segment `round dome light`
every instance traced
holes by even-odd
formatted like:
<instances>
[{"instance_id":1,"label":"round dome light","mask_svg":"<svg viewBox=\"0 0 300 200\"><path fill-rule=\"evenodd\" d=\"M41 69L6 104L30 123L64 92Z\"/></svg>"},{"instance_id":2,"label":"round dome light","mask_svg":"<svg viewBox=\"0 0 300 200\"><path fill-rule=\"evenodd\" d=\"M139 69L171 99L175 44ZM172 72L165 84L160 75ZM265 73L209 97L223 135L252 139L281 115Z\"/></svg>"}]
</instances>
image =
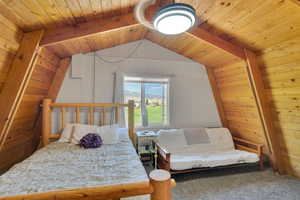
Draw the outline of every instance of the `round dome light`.
<instances>
[{"instance_id":1,"label":"round dome light","mask_svg":"<svg viewBox=\"0 0 300 200\"><path fill-rule=\"evenodd\" d=\"M162 7L159 11L156 15L155 15L153 24L154 24L155 29L164 34L171 35L179 34L184 32L191 28L195 23L196 19L196 16L195 9L189 5L181 3L175 3Z\"/></svg>"}]
</instances>

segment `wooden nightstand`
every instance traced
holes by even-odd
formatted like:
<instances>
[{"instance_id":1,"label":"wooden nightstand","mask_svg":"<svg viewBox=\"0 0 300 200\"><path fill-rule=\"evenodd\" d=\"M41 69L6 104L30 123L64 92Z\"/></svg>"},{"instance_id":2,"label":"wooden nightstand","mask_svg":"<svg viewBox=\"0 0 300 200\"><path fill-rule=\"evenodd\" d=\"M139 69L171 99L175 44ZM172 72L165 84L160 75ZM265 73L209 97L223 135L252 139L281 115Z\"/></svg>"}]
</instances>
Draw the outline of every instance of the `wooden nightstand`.
<instances>
[{"instance_id":1,"label":"wooden nightstand","mask_svg":"<svg viewBox=\"0 0 300 200\"><path fill-rule=\"evenodd\" d=\"M137 137L137 148L138 154L142 162L143 161L152 161L155 169L156 167L156 163L157 153L155 145L153 145L153 142L157 140L158 134L153 131L139 131L136 133Z\"/></svg>"}]
</instances>

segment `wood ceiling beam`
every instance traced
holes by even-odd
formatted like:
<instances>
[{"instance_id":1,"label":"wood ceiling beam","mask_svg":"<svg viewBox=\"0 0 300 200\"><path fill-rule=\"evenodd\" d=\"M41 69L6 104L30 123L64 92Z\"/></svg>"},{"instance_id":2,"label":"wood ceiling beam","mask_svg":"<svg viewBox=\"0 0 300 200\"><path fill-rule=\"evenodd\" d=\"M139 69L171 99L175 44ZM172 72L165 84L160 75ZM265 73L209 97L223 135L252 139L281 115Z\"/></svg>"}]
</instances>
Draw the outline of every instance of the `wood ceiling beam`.
<instances>
[{"instance_id":1,"label":"wood ceiling beam","mask_svg":"<svg viewBox=\"0 0 300 200\"><path fill-rule=\"evenodd\" d=\"M85 23L81 23L75 26L67 26L59 28L52 29L46 30L46 31L40 45L43 46L49 46L62 43L68 41L85 38L90 37L106 32L117 30L124 28L128 28L130 26L134 26L140 23L136 21L133 13L117 16L107 19L99 19L90 21Z\"/></svg>"},{"instance_id":2,"label":"wood ceiling beam","mask_svg":"<svg viewBox=\"0 0 300 200\"><path fill-rule=\"evenodd\" d=\"M254 95L262 126L264 130L265 136L270 153L272 165L273 169L277 171L278 169L280 173L283 173L283 167L281 159L281 153L279 149L280 145L279 135L276 132L276 128L274 127L271 109L269 104L268 99L265 93L264 85L261 71L258 64L256 56L251 50L244 49L246 58L247 65L247 69L248 77L252 91Z\"/></svg>"},{"instance_id":3,"label":"wood ceiling beam","mask_svg":"<svg viewBox=\"0 0 300 200\"><path fill-rule=\"evenodd\" d=\"M246 55L245 57L244 49L231 43L230 42L219 37L210 33L207 31L201 28L196 28L186 33L187 34L200 40L204 41L213 46L227 52L244 60L246 60Z\"/></svg>"},{"instance_id":4,"label":"wood ceiling beam","mask_svg":"<svg viewBox=\"0 0 300 200\"><path fill-rule=\"evenodd\" d=\"M62 43L73 40L91 37L105 32L114 31L131 26L133 27L139 24L136 20L133 13L128 13L130 14L121 15L110 18L104 19L97 19L87 22L79 24L75 26L67 26L59 28L52 29L46 30L43 38L41 42L41 46L49 46ZM212 34L201 28L195 28L189 32L185 33L200 40L206 42L212 46L227 52L244 60L246 59L243 48L235 45L217 36ZM153 6L146 10L146 19L150 20L159 6Z\"/></svg>"},{"instance_id":5,"label":"wood ceiling beam","mask_svg":"<svg viewBox=\"0 0 300 200\"><path fill-rule=\"evenodd\" d=\"M44 31L44 30L27 33L25 33L22 40L17 54L14 59L9 73L1 94L0 99L0 108L1 112L0 119L0 149L2 148L15 116L18 110L21 101L27 87L33 71L35 67L36 58L39 50L39 44L43 35Z\"/></svg>"}]
</instances>

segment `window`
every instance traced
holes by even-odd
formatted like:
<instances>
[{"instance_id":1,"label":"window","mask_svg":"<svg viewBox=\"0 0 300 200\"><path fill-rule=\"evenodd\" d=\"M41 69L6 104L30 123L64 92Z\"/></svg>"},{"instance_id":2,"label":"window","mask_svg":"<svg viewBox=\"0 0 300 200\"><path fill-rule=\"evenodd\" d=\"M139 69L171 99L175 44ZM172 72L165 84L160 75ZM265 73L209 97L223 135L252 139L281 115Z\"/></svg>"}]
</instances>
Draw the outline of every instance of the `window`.
<instances>
[{"instance_id":1,"label":"window","mask_svg":"<svg viewBox=\"0 0 300 200\"><path fill-rule=\"evenodd\" d=\"M164 126L168 125L169 121L169 78L148 78L134 77L130 77L124 76L124 99L126 103L129 100L135 100L135 110L134 115L135 125L138 127L151 127Z\"/></svg>"}]
</instances>

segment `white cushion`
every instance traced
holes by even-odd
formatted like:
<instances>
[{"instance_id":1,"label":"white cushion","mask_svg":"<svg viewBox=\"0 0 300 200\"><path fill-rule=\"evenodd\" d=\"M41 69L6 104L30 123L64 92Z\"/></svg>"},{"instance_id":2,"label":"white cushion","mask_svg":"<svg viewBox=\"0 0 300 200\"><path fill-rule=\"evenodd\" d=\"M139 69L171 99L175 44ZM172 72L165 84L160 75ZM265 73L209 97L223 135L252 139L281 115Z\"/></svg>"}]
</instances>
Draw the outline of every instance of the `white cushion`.
<instances>
[{"instance_id":1,"label":"white cushion","mask_svg":"<svg viewBox=\"0 0 300 200\"><path fill-rule=\"evenodd\" d=\"M210 141L207 133L205 129L206 128L184 128L184 134L186 138L187 143L188 145L201 144L206 144L210 143Z\"/></svg>"},{"instance_id":2,"label":"white cushion","mask_svg":"<svg viewBox=\"0 0 300 200\"><path fill-rule=\"evenodd\" d=\"M205 129L208 134L211 144L213 145L216 151L225 151L234 150L234 144L231 133L230 132L227 128L207 128Z\"/></svg>"},{"instance_id":3,"label":"white cushion","mask_svg":"<svg viewBox=\"0 0 300 200\"><path fill-rule=\"evenodd\" d=\"M118 143L119 139L119 135L118 132L119 126L116 124L112 125L109 125L98 127L98 132L101 137L103 141L103 144L114 144Z\"/></svg>"},{"instance_id":4,"label":"white cushion","mask_svg":"<svg viewBox=\"0 0 300 200\"><path fill-rule=\"evenodd\" d=\"M186 139L184 133L182 129L172 129L170 130L162 130L158 131L159 136L158 136L157 140L159 144L166 148L170 153L181 152L183 147L184 149L187 145Z\"/></svg>"},{"instance_id":5,"label":"white cushion","mask_svg":"<svg viewBox=\"0 0 300 200\"><path fill-rule=\"evenodd\" d=\"M205 153L179 153L171 154L171 162L170 162L172 171L173 170L180 170L196 168L203 167L211 167L224 166L233 164L244 163L254 163L260 160L257 154L244 151L236 150L232 150L230 151L221 151Z\"/></svg>"},{"instance_id":6,"label":"white cushion","mask_svg":"<svg viewBox=\"0 0 300 200\"><path fill-rule=\"evenodd\" d=\"M92 125L80 124L76 124L75 126L74 124L73 132L71 138L71 143L75 144L79 144L80 139L89 133L96 133L97 135L98 131L98 126Z\"/></svg>"},{"instance_id":7,"label":"white cushion","mask_svg":"<svg viewBox=\"0 0 300 200\"><path fill-rule=\"evenodd\" d=\"M57 141L60 142L67 142L65 143L71 142L71 137L73 130L74 125L78 125L80 124L71 123L67 123L65 127L66 128L64 128L59 140Z\"/></svg>"}]
</instances>

